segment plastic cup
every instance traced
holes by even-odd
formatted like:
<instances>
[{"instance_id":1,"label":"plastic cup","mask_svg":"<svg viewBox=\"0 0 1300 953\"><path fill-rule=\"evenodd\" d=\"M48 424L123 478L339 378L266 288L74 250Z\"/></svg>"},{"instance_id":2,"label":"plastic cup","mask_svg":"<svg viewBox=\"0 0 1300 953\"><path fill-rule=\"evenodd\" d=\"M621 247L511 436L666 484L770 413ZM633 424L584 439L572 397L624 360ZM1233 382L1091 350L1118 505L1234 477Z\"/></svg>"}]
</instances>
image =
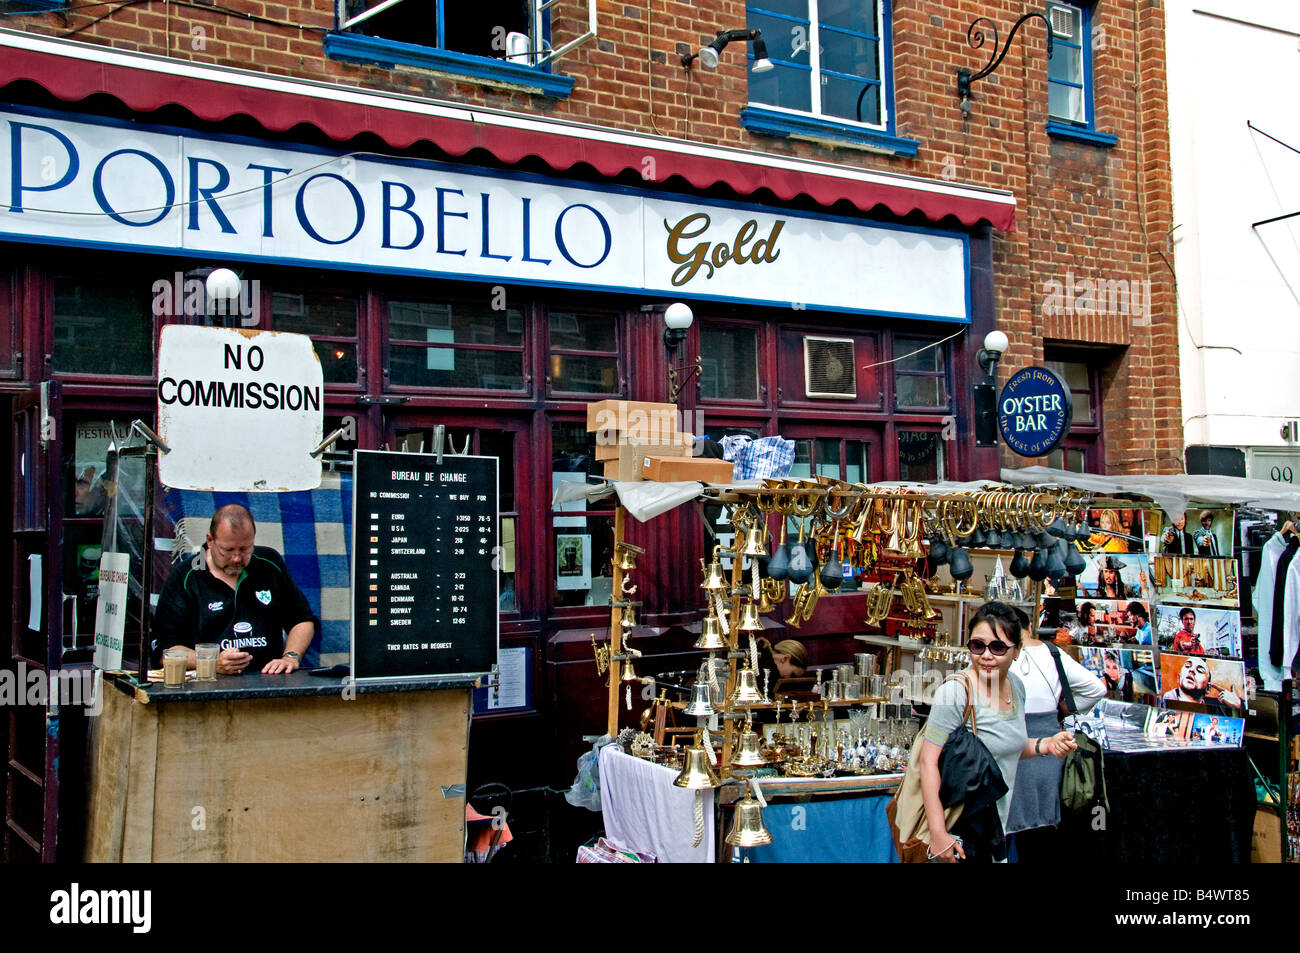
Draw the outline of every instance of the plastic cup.
<instances>
[{"instance_id":1,"label":"plastic cup","mask_svg":"<svg viewBox=\"0 0 1300 953\"><path fill-rule=\"evenodd\" d=\"M216 643L202 643L195 646L196 660L196 681L207 682L217 681L217 663L220 652L220 646Z\"/></svg>"},{"instance_id":2,"label":"plastic cup","mask_svg":"<svg viewBox=\"0 0 1300 953\"><path fill-rule=\"evenodd\" d=\"M184 649L168 649L163 652L164 686L168 688L183 688L185 683L185 673L187 669L188 657L188 651Z\"/></svg>"}]
</instances>

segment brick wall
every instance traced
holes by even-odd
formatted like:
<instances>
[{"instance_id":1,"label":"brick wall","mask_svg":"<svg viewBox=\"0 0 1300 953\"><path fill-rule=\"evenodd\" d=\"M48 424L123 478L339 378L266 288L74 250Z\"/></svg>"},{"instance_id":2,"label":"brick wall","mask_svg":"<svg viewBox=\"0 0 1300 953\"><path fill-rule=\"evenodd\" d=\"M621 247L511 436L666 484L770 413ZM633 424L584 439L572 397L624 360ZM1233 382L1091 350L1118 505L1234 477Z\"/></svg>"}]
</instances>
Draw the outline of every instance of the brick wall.
<instances>
[{"instance_id":1,"label":"brick wall","mask_svg":"<svg viewBox=\"0 0 1300 953\"><path fill-rule=\"evenodd\" d=\"M720 30L746 24L742 0L646 0L637 4L596 0L600 38L564 56L557 71L577 79L571 97L558 100L451 79L418 69L361 66L323 58L320 39L335 23L329 0L148 2L7 19L5 26L186 59L541 114L627 129L1011 190L1018 201L1018 230L995 235L997 321L1014 342L1002 365L1009 370L1042 359L1045 346L1105 344L1104 407L1107 466L1113 472L1180 471L1182 436L1174 292L1166 245L1171 213L1162 3L1158 0L1126 0L1098 5L1094 19L1093 66L1096 128L1119 137L1114 148L1072 143L1047 136L1046 53L1042 21L1028 21L996 74L976 84L970 117L964 120L954 89L957 68L981 69L992 51L967 46L966 26L979 15L993 19L1003 36L1018 17L1043 5L1009 0L894 0L893 23L896 133L920 141L918 155L909 159L751 134L739 125L738 114L746 103L746 60L740 44L725 50L717 72L683 70L678 58ZM1139 287L1144 307L1149 283L1150 314L1117 313L1049 313L1052 287L1075 281L1104 282L1107 289ZM586 29L586 0L561 0L552 14L552 40L557 47ZM767 37L774 52L787 38Z\"/></svg>"}]
</instances>

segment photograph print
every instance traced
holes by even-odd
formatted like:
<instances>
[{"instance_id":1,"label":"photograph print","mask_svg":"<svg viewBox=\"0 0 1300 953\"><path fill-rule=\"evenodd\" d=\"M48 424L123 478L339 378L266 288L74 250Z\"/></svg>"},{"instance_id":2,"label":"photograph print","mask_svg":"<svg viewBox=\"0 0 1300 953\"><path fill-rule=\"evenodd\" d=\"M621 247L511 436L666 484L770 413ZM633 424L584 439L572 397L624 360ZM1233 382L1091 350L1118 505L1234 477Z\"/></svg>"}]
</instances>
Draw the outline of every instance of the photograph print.
<instances>
[{"instance_id":1,"label":"photograph print","mask_svg":"<svg viewBox=\"0 0 1300 953\"><path fill-rule=\"evenodd\" d=\"M1158 604L1156 625L1160 650L1185 655L1208 655L1223 658L1242 658L1242 644L1239 612L1234 609L1201 605Z\"/></svg>"}]
</instances>

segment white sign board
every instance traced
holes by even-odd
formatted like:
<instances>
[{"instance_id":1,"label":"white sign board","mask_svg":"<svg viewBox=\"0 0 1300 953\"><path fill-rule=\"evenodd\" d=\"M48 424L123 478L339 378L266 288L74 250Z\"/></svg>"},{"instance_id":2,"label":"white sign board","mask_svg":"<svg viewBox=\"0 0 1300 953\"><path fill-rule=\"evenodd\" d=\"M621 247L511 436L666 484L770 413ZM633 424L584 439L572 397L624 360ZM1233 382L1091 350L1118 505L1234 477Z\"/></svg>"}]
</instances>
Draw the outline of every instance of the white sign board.
<instances>
[{"instance_id":1,"label":"white sign board","mask_svg":"<svg viewBox=\"0 0 1300 953\"><path fill-rule=\"evenodd\" d=\"M0 237L235 259L291 262L381 272L682 297L969 323L968 240L963 233L927 227L889 225L845 217L615 187L586 186L536 175L371 155L337 157L276 144L175 132L101 119L77 121L23 113L15 106L0 112L0 134L10 146L0 150L0 185L12 206L0 212Z\"/></svg>"},{"instance_id":2,"label":"white sign board","mask_svg":"<svg viewBox=\"0 0 1300 953\"><path fill-rule=\"evenodd\" d=\"M119 671L122 667L122 653L127 609L130 557L127 553L106 552L101 555L99 570L98 594L94 641L95 646L93 663L96 668L108 671Z\"/></svg>"},{"instance_id":3,"label":"white sign board","mask_svg":"<svg viewBox=\"0 0 1300 953\"><path fill-rule=\"evenodd\" d=\"M164 485L181 489L228 491L283 491L315 489L321 484L321 464L309 454L323 439L323 369L307 335L209 327L173 325L162 328L158 355L158 433L171 450L159 457L159 478Z\"/></svg>"}]
</instances>

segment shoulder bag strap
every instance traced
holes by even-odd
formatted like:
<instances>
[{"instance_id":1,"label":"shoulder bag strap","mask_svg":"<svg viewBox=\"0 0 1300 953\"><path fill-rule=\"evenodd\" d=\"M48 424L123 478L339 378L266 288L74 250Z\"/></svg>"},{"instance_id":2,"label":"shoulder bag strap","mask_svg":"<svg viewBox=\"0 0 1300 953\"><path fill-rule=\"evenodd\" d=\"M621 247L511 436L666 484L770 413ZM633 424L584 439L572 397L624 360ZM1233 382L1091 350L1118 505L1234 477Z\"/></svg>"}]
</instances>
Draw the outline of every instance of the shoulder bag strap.
<instances>
[{"instance_id":1,"label":"shoulder bag strap","mask_svg":"<svg viewBox=\"0 0 1300 953\"><path fill-rule=\"evenodd\" d=\"M1061 686L1062 699L1069 714L1077 714L1077 707L1061 660L1059 648L1053 642L1046 642L1055 664Z\"/></svg>"},{"instance_id":2,"label":"shoulder bag strap","mask_svg":"<svg viewBox=\"0 0 1300 953\"><path fill-rule=\"evenodd\" d=\"M967 671L948 676L944 681L944 685L948 682L961 682L965 691L966 700L963 712L963 723L969 723L972 733L977 733L976 726L976 708L974 704L972 686L967 676Z\"/></svg>"}]
</instances>

